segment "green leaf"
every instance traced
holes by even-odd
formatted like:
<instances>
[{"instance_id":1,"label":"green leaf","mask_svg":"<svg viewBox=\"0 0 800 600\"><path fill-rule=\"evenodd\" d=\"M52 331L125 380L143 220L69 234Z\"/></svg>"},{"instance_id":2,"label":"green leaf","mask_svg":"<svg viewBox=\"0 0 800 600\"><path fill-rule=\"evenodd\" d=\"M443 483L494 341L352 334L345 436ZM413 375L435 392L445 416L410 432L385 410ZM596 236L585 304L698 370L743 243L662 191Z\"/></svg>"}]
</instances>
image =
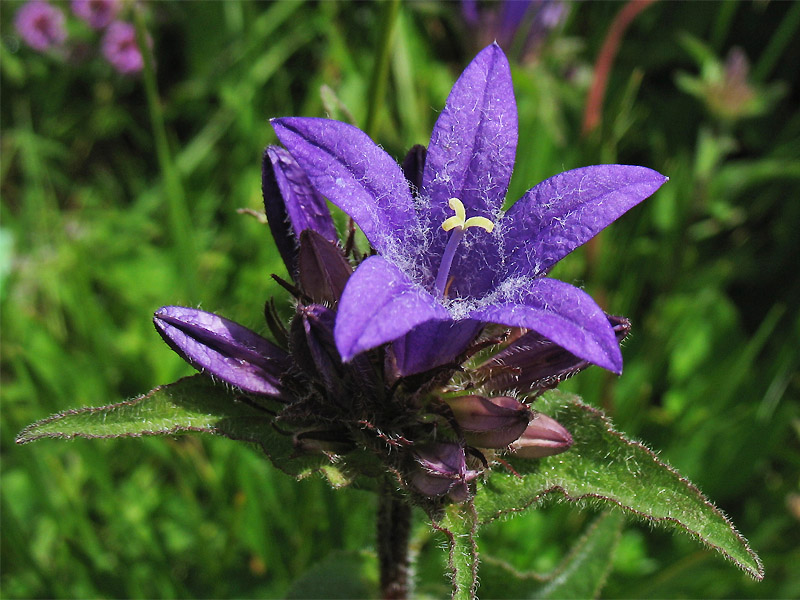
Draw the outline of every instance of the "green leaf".
<instances>
[{"instance_id":1,"label":"green leaf","mask_svg":"<svg viewBox=\"0 0 800 600\"><path fill-rule=\"evenodd\" d=\"M453 504L446 507L443 518L438 522L433 523L434 528L445 533L449 541L449 556L448 567L450 571L453 585L452 600L469 600L475 597L478 583L477 577L478 567L478 559L476 538L477 518L473 505L469 502L462 504Z\"/></svg>"},{"instance_id":2,"label":"green leaf","mask_svg":"<svg viewBox=\"0 0 800 600\"><path fill-rule=\"evenodd\" d=\"M374 554L351 552L335 552L313 566L297 579L285 596L286 600L301 599L344 599L377 597L378 566Z\"/></svg>"},{"instance_id":3,"label":"green leaf","mask_svg":"<svg viewBox=\"0 0 800 600\"><path fill-rule=\"evenodd\" d=\"M59 413L28 426L16 438L17 443L23 444L45 438L71 439L76 438L111 438L177 434L187 432L197 432L223 436L231 439L258 444L278 468L291 475L301 477L319 469L329 461L323 456L295 456L291 437L278 432L273 425L273 413L249 400L246 395L232 391L229 387L214 383L208 376L196 375L159 387L135 399L106 406L82 408Z\"/></svg>"},{"instance_id":4,"label":"green leaf","mask_svg":"<svg viewBox=\"0 0 800 600\"><path fill-rule=\"evenodd\" d=\"M628 440L615 430L601 412L583 403L576 396L552 390L537 401L536 409L555 418L571 432L575 442L572 448L563 454L539 460L509 459L515 473L496 469L478 489L475 501L475 510L481 523L489 522L509 512L517 512L558 495L569 501L621 508L644 520L678 530L683 530L723 555L757 580L763 579L763 567L758 557L728 519L692 484L640 443Z\"/></svg>"},{"instance_id":5,"label":"green leaf","mask_svg":"<svg viewBox=\"0 0 800 600\"><path fill-rule=\"evenodd\" d=\"M552 575L548 584L533 596L536 598L581 599L598 597L612 565L613 557L621 535L624 518L617 512L607 512L600 515L576 544L570 554Z\"/></svg>"}]
</instances>

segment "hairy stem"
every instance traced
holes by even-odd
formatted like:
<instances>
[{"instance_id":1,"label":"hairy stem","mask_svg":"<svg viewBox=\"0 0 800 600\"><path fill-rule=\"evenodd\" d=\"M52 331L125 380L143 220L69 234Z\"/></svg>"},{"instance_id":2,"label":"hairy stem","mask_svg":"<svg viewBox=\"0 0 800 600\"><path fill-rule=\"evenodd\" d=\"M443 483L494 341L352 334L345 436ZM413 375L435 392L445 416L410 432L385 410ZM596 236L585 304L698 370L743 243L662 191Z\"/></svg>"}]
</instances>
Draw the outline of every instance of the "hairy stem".
<instances>
[{"instance_id":1,"label":"hairy stem","mask_svg":"<svg viewBox=\"0 0 800 600\"><path fill-rule=\"evenodd\" d=\"M379 502L377 518L377 542L380 572L381 597L385 600L400 600L408 597L410 592L409 575L410 570L409 549L409 541L411 525L411 507L403 498L397 495L389 484L385 484L379 496Z\"/></svg>"}]
</instances>

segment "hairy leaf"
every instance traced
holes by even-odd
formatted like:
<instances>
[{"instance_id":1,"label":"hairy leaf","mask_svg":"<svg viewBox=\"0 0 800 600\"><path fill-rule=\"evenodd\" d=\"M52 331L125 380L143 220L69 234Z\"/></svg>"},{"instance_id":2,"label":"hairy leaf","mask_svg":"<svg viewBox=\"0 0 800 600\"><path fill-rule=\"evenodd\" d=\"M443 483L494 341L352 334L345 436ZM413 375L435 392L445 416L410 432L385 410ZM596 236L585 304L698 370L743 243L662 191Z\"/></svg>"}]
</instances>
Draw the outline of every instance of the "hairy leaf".
<instances>
[{"instance_id":1,"label":"hairy leaf","mask_svg":"<svg viewBox=\"0 0 800 600\"><path fill-rule=\"evenodd\" d=\"M489 522L509 512L516 512L544 501L553 496L610 507L616 506L645 520L674 529L683 530L719 552L757 580L763 579L763 567L758 557L724 514L718 509L692 484L640 443L628 440L614 430L606 417L599 411L582 403L576 396L552 390L537 401L534 408L555 418L571 432L575 442L570 450L562 454L538 460L510 459L510 463L516 473L495 469L484 483L479 485L474 505L481 523Z\"/></svg>"},{"instance_id":2,"label":"hairy leaf","mask_svg":"<svg viewBox=\"0 0 800 600\"><path fill-rule=\"evenodd\" d=\"M101 407L90 407L65 411L28 426L16 438L17 443L23 444L45 438L73 439L77 437L88 438L137 437L155 435L172 435L187 432L207 433L258 444L278 468L294 476L304 476L326 463L327 459L315 456L295 457L291 437L278 432L273 425L273 414L251 400L249 396L234 392L229 387L215 383L206 375L194 375L168 385L160 386L135 399Z\"/></svg>"}]
</instances>

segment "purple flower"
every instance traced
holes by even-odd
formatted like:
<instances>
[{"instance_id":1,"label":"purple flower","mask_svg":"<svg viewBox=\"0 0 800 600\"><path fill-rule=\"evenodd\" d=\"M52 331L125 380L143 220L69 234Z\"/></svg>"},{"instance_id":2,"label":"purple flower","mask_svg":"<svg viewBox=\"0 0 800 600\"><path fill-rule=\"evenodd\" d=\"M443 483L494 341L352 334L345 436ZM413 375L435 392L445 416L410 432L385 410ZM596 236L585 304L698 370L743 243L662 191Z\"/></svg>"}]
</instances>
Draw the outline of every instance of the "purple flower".
<instances>
[{"instance_id":1,"label":"purple flower","mask_svg":"<svg viewBox=\"0 0 800 600\"><path fill-rule=\"evenodd\" d=\"M61 45L65 40L67 35L64 24L64 16L61 11L43 0L33 0L20 7L15 16L15 26L19 35L29 46L38 51L44 51Z\"/></svg>"},{"instance_id":2,"label":"purple flower","mask_svg":"<svg viewBox=\"0 0 800 600\"><path fill-rule=\"evenodd\" d=\"M109 25L116 17L121 7L119 0L72 0L71 7L74 14L87 23L94 29L102 29Z\"/></svg>"},{"instance_id":3,"label":"purple flower","mask_svg":"<svg viewBox=\"0 0 800 600\"><path fill-rule=\"evenodd\" d=\"M462 14L467 24L474 32L480 44L488 44L493 40L508 51L518 49L520 58L524 59L532 56L544 40L548 33L560 25L566 18L568 11L566 3L559 0L506 0L492 3L480 9L477 0L462 0Z\"/></svg>"},{"instance_id":4,"label":"purple flower","mask_svg":"<svg viewBox=\"0 0 800 600\"><path fill-rule=\"evenodd\" d=\"M272 121L276 134L306 174L313 187L355 220L379 255L366 259L349 279L339 304L334 334L338 349L345 362L370 349L393 341L393 361L399 375L415 374L457 360L486 323L527 328L579 358L620 374L623 362L614 330L601 308L582 290L545 276L556 262L593 237L622 214L656 191L668 178L645 167L602 164L561 173L530 189L506 214L501 211L513 167L517 143L517 113L508 61L496 43L480 52L457 81L436 124L426 153L420 188L413 194L401 168L363 132L343 122L311 118L279 118Z\"/></svg>"},{"instance_id":5,"label":"purple flower","mask_svg":"<svg viewBox=\"0 0 800 600\"><path fill-rule=\"evenodd\" d=\"M135 27L129 23L118 21L110 24L107 29L102 41L102 52L107 61L119 72L123 74L132 74L140 72L144 65L143 57L137 44Z\"/></svg>"}]
</instances>

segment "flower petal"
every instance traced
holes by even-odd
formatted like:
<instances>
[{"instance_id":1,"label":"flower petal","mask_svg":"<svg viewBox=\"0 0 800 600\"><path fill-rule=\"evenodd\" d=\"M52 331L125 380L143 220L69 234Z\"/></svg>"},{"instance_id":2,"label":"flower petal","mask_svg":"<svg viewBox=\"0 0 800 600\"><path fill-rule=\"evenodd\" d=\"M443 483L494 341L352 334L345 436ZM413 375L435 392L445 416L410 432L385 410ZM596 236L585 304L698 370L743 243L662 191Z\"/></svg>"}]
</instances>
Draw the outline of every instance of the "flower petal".
<instances>
[{"instance_id":1,"label":"flower petal","mask_svg":"<svg viewBox=\"0 0 800 600\"><path fill-rule=\"evenodd\" d=\"M249 329L229 320L204 311L176 306L165 306L155 312L154 321L157 331L172 349L198 370L206 371L222 380L249 392L274 396L280 395L280 375L286 368L287 356L285 352Z\"/></svg>"},{"instance_id":2,"label":"flower petal","mask_svg":"<svg viewBox=\"0 0 800 600\"><path fill-rule=\"evenodd\" d=\"M272 125L279 139L290 151L317 190L354 219L374 248L387 257L408 255L408 248L419 245L421 232L418 227L414 203L407 182L399 165L363 132L348 124L327 119L291 117L271 120Z\"/></svg>"},{"instance_id":3,"label":"flower petal","mask_svg":"<svg viewBox=\"0 0 800 600\"><path fill-rule=\"evenodd\" d=\"M513 293L514 301L501 302L475 310L469 316L474 319L533 330L578 357L618 374L622 372L622 357L614 331L605 314L589 295L575 287L555 279L542 278L531 281L519 283Z\"/></svg>"},{"instance_id":4,"label":"flower petal","mask_svg":"<svg viewBox=\"0 0 800 600\"><path fill-rule=\"evenodd\" d=\"M398 338L402 336L419 324L433 319L446 320L450 318L448 312L437 300L421 287L415 284L397 267L378 256L373 256L362 263L348 281L339 303L334 333L338 349L344 361L349 361L357 354Z\"/></svg>"},{"instance_id":5,"label":"flower petal","mask_svg":"<svg viewBox=\"0 0 800 600\"><path fill-rule=\"evenodd\" d=\"M288 151L276 146L269 146L264 153L262 168L262 190L266 214L273 237L290 274L294 275L296 270L297 246L300 234L307 229L315 230L326 239L334 243L339 239L325 200L313 187L304 172Z\"/></svg>"},{"instance_id":6,"label":"flower petal","mask_svg":"<svg viewBox=\"0 0 800 600\"><path fill-rule=\"evenodd\" d=\"M535 276L544 273L558 261L597 234L631 208L655 192L668 178L653 170L644 167L621 165L597 165L570 170L550 178L531 189L507 212L505 219L510 219L505 238L509 275Z\"/></svg>"},{"instance_id":7,"label":"flower petal","mask_svg":"<svg viewBox=\"0 0 800 600\"><path fill-rule=\"evenodd\" d=\"M461 355L475 338L483 327L482 323L470 320L453 321L449 317L443 320L432 320L419 324L405 335L395 340L392 345L391 359L394 364L390 365L395 375L399 377L417 374L454 361Z\"/></svg>"},{"instance_id":8,"label":"flower petal","mask_svg":"<svg viewBox=\"0 0 800 600\"><path fill-rule=\"evenodd\" d=\"M491 218L502 205L513 168L517 142L517 113L509 65L504 53L497 44L492 44L480 52L464 71L455 84L433 130L425 164L423 187L431 202L431 215L435 227L448 216L448 200L453 197L459 198L467 209L468 216L482 216Z\"/></svg>"}]
</instances>

